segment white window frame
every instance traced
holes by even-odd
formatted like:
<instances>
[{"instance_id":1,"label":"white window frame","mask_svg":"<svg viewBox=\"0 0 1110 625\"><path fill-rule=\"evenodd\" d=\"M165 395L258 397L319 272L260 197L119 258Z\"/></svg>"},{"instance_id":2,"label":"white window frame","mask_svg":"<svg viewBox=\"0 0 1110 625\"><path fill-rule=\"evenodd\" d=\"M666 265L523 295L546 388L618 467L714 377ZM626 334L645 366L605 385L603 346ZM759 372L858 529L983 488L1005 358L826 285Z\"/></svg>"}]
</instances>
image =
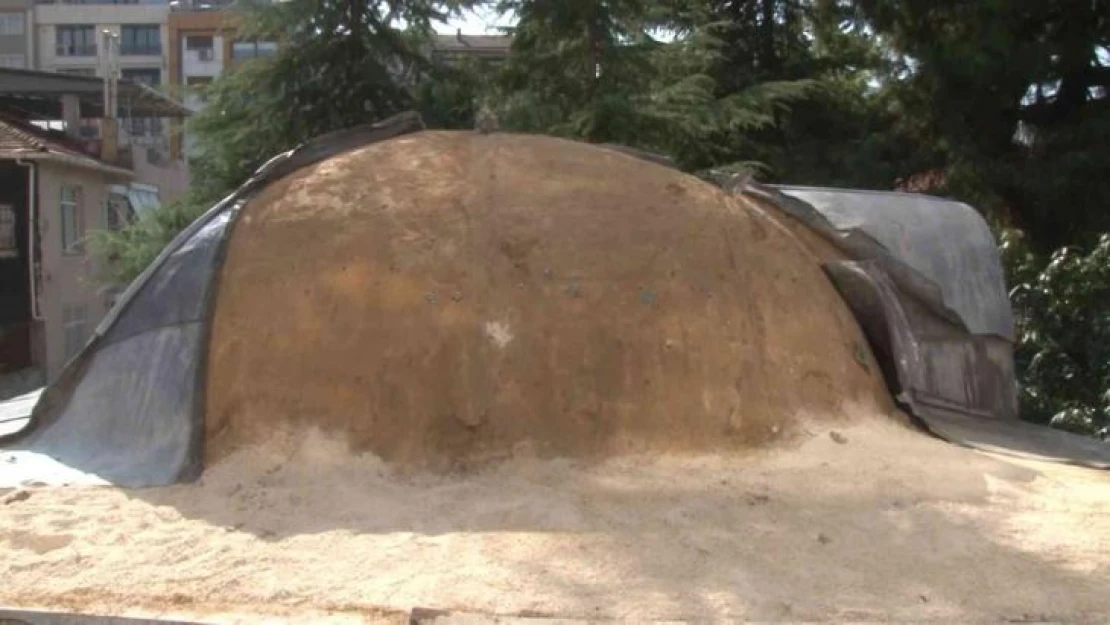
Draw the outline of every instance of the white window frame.
<instances>
[{"instance_id":1,"label":"white window frame","mask_svg":"<svg viewBox=\"0 0 1110 625\"><path fill-rule=\"evenodd\" d=\"M4 68L25 69L27 66L26 59L26 55L22 53L7 53L5 54L0 54L0 68Z\"/></svg>"},{"instance_id":2,"label":"white window frame","mask_svg":"<svg viewBox=\"0 0 1110 625\"><path fill-rule=\"evenodd\" d=\"M21 12L5 12L0 14L0 36L21 36L25 34L26 30L26 16Z\"/></svg>"},{"instance_id":3,"label":"white window frame","mask_svg":"<svg viewBox=\"0 0 1110 625\"><path fill-rule=\"evenodd\" d=\"M82 188L77 185L61 185L59 198L62 254L67 255L79 255L84 253L83 246L85 231L84 215L82 208ZM72 225L67 224L67 208L72 214Z\"/></svg>"},{"instance_id":4,"label":"white window frame","mask_svg":"<svg viewBox=\"0 0 1110 625\"><path fill-rule=\"evenodd\" d=\"M0 204L0 258L11 258L18 257L18 229L17 225L18 221L14 207L9 204Z\"/></svg>"}]
</instances>

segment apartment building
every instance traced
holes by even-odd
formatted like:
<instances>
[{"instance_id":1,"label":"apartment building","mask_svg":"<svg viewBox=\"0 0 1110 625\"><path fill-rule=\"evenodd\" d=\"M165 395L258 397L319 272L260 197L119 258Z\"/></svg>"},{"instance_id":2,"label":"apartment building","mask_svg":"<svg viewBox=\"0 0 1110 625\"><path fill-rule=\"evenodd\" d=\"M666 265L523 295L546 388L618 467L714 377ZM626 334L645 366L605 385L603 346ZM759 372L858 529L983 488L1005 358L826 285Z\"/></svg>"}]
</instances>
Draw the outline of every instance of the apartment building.
<instances>
[{"instance_id":1,"label":"apartment building","mask_svg":"<svg viewBox=\"0 0 1110 625\"><path fill-rule=\"evenodd\" d=\"M33 9L34 36L36 43L35 68L74 75L103 76L107 70L105 63L109 56L118 69L120 76L153 87L165 84L166 65L162 43L166 36L166 23L170 8L167 3L133 0L38 0ZM156 149L168 154L168 138L163 120L128 116L123 131ZM111 50L101 49L106 45L113 46Z\"/></svg>"},{"instance_id":2,"label":"apartment building","mask_svg":"<svg viewBox=\"0 0 1110 625\"><path fill-rule=\"evenodd\" d=\"M204 88L224 71L243 61L271 55L277 52L277 43L261 41L241 41L236 37L238 21L236 13L230 8L234 0L178 0L172 3L168 19L167 62L169 70L168 81L181 94L185 105L196 112L205 106ZM171 132L171 154L179 157L192 152L192 138L186 128Z\"/></svg>"},{"instance_id":3,"label":"apartment building","mask_svg":"<svg viewBox=\"0 0 1110 625\"><path fill-rule=\"evenodd\" d=\"M235 20L233 14L226 9L228 2L202 3L188 1L175 3L168 17L167 64L169 69L168 80L176 92L181 93L184 104L193 111L200 110L204 105L203 89L228 66L231 58L235 31ZM192 138L182 124L174 127L171 133L170 152L178 159L192 151Z\"/></svg>"},{"instance_id":4,"label":"apartment building","mask_svg":"<svg viewBox=\"0 0 1110 625\"><path fill-rule=\"evenodd\" d=\"M0 68L27 68L31 66L33 54L31 21L33 17L31 0L0 0Z\"/></svg>"},{"instance_id":5,"label":"apartment building","mask_svg":"<svg viewBox=\"0 0 1110 625\"><path fill-rule=\"evenodd\" d=\"M38 69L83 75L99 75L103 73L101 48L104 44L104 33L110 33L117 47L118 66L123 77L151 85L162 85L166 68L162 43L166 37L166 24L170 8L165 2L119 3L108 0L81 0L77 2L67 2L63 0L39 0L34 7L33 15L37 51L36 64Z\"/></svg>"}]
</instances>

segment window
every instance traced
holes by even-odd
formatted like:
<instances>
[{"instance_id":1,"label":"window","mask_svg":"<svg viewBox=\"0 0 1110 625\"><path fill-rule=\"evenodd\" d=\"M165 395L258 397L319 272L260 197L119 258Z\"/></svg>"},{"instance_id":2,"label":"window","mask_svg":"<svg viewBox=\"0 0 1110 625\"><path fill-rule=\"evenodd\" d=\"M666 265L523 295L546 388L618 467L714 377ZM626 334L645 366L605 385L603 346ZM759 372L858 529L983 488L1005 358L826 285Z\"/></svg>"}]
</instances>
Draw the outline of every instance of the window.
<instances>
[{"instance_id":1,"label":"window","mask_svg":"<svg viewBox=\"0 0 1110 625\"><path fill-rule=\"evenodd\" d=\"M95 76L97 71L93 68L67 68L56 70L58 73L77 76Z\"/></svg>"},{"instance_id":2,"label":"window","mask_svg":"<svg viewBox=\"0 0 1110 625\"><path fill-rule=\"evenodd\" d=\"M91 25L61 25L56 27L56 52L58 56L97 56L97 51L95 27Z\"/></svg>"},{"instance_id":3,"label":"window","mask_svg":"<svg viewBox=\"0 0 1110 625\"><path fill-rule=\"evenodd\" d=\"M133 137L152 137L161 133L163 129L162 118L140 117L130 117L125 119L125 126L129 134Z\"/></svg>"},{"instance_id":4,"label":"window","mask_svg":"<svg viewBox=\"0 0 1110 625\"><path fill-rule=\"evenodd\" d=\"M186 50L195 50L214 49L214 37L210 35L206 36L197 36L195 35L186 37Z\"/></svg>"},{"instance_id":5,"label":"window","mask_svg":"<svg viewBox=\"0 0 1110 625\"><path fill-rule=\"evenodd\" d=\"M0 67L21 69L26 67L26 58L24 54L0 54Z\"/></svg>"},{"instance_id":6,"label":"window","mask_svg":"<svg viewBox=\"0 0 1110 625\"><path fill-rule=\"evenodd\" d=\"M129 204L127 191L126 187L117 186L112 188L112 192L109 196L105 203L106 221L107 228L112 231L119 231L131 221L133 213Z\"/></svg>"},{"instance_id":7,"label":"window","mask_svg":"<svg viewBox=\"0 0 1110 625\"><path fill-rule=\"evenodd\" d=\"M63 307L63 320L65 356L67 361L77 354L85 344L87 333L87 306L83 305Z\"/></svg>"},{"instance_id":8,"label":"window","mask_svg":"<svg viewBox=\"0 0 1110 625\"><path fill-rule=\"evenodd\" d=\"M121 77L126 79L152 87L157 87L160 83L161 74L159 69L143 68L126 68L121 70Z\"/></svg>"},{"instance_id":9,"label":"window","mask_svg":"<svg viewBox=\"0 0 1110 625\"><path fill-rule=\"evenodd\" d=\"M142 25L123 25L121 30L120 55L161 55L161 27L157 24L144 24Z\"/></svg>"},{"instance_id":10,"label":"window","mask_svg":"<svg viewBox=\"0 0 1110 625\"><path fill-rule=\"evenodd\" d=\"M24 35L24 15L21 13L0 13L0 36L9 35Z\"/></svg>"},{"instance_id":11,"label":"window","mask_svg":"<svg viewBox=\"0 0 1110 625\"><path fill-rule=\"evenodd\" d=\"M0 258L8 258L18 256L16 215L12 205L0 204Z\"/></svg>"},{"instance_id":12,"label":"window","mask_svg":"<svg viewBox=\"0 0 1110 625\"><path fill-rule=\"evenodd\" d=\"M61 186L61 199L60 203L61 213L62 246L64 254L79 254L83 251L81 246L84 235L84 221L81 206L81 188L76 186L65 185Z\"/></svg>"},{"instance_id":13,"label":"window","mask_svg":"<svg viewBox=\"0 0 1110 625\"><path fill-rule=\"evenodd\" d=\"M277 52L277 44L273 42L238 41L233 43L232 52L232 56L234 60L244 60L271 56Z\"/></svg>"}]
</instances>

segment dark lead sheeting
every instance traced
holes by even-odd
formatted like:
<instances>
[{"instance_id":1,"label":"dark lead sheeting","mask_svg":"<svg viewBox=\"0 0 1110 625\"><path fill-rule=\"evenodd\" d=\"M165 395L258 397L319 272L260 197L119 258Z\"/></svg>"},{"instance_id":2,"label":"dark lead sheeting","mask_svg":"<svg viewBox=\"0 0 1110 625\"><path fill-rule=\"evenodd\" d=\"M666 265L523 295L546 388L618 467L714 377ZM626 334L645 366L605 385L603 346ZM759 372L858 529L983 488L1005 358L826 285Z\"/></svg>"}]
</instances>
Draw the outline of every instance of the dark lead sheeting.
<instances>
[{"instance_id":1,"label":"dark lead sheeting","mask_svg":"<svg viewBox=\"0 0 1110 625\"><path fill-rule=\"evenodd\" d=\"M836 245L850 260L826 262L826 271L864 329L896 399L936 435L965 446L1099 468L1110 468L1110 444L1019 421L1012 344L1014 337L1012 315L996 244L984 220L967 205L922 195L790 187L766 187L748 183L740 192L772 203Z\"/></svg>"},{"instance_id":2,"label":"dark lead sheeting","mask_svg":"<svg viewBox=\"0 0 1110 625\"><path fill-rule=\"evenodd\" d=\"M88 344L44 392L32 411L29 427L15 434L0 437L0 442L15 443L14 449L47 455L72 468L122 486L156 486L197 478L203 467L203 409L208 330L226 240L242 204L267 183L340 152L422 129L419 116L408 112L382 122L324 136L274 158L262 166L248 182L185 229L129 287L95 331Z\"/></svg>"}]
</instances>

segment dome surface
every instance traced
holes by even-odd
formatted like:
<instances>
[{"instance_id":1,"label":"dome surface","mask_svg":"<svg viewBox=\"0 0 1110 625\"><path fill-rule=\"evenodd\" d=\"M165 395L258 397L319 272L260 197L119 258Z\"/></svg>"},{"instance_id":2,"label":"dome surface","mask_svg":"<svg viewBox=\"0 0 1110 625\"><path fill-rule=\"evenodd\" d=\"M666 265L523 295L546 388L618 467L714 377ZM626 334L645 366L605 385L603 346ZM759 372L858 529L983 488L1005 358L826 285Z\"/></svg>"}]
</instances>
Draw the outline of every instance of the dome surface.
<instances>
[{"instance_id":1,"label":"dome surface","mask_svg":"<svg viewBox=\"0 0 1110 625\"><path fill-rule=\"evenodd\" d=\"M274 181L247 202L233 230L219 278L208 353L205 422L208 454L217 455L279 428L316 426L399 465L439 469L469 466L522 453L584 457L647 451L708 451L755 446L789 433L800 416L836 419L847 403L886 412L889 396L856 323L811 253L780 223L747 200L672 169L599 147L547 137L459 132L420 132L343 153Z\"/></svg>"}]
</instances>

